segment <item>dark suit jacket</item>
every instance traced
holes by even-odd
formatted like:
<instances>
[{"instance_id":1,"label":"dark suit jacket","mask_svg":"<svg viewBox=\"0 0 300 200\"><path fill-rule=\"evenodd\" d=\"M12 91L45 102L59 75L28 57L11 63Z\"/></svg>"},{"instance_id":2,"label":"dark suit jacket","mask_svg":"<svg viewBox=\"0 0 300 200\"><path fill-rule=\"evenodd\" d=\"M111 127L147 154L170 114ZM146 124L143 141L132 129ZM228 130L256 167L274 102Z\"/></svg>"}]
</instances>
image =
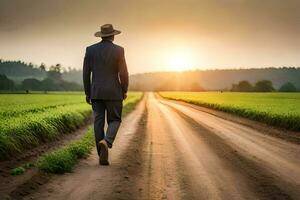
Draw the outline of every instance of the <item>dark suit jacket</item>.
<instances>
[{"instance_id":1,"label":"dark suit jacket","mask_svg":"<svg viewBox=\"0 0 300 200\"><path fill-rule=\"evenodd\" d=\"M128 72L126 63L124 55L124 49L121 47L112 43L111 41L106 40L102 40L102 41L86 48L86 52L84 60L83 69L83 78L85 93L91 99L116 100L123 100L123 94L127 92L128 86Z\"/></svg>"}]
</instances>

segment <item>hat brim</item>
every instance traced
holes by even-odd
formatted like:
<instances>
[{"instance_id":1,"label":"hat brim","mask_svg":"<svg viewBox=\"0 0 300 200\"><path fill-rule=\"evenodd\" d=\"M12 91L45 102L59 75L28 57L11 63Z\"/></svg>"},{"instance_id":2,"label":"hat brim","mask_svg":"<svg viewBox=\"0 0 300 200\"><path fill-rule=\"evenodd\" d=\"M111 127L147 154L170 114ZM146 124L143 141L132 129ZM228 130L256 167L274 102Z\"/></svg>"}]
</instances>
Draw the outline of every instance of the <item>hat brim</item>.
<instances>
[{"instance_id":1,"label":"hat brim","mask_svg":"<svg viewBox=\"0 0 300 200\"><path fill-rule=\"evenodd\" d=\"M105 34L100 31L95 33L94 35L97 37L107 37L120 34L122 32L118 30L114 30L114 31L108 34Z\"/></svg>"}]
</instances>

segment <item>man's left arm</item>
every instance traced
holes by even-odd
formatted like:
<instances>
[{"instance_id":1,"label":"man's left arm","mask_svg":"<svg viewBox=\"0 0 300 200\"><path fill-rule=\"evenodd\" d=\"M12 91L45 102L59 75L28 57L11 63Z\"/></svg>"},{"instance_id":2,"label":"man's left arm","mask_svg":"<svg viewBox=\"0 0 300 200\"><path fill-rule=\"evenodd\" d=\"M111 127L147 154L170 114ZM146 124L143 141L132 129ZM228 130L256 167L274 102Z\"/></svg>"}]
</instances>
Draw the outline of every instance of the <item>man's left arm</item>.
<instances>
[{"instance_id":1,"label":"man's left arm","mask_svg":"<svg viewBox=\"0 0 300 200\"><path fill-rule=\"evenodd\" d=\"M123 99L126 99L127 95L129 81L128 72L127 66L124 53L124 49L122 47L121 52L121 53L119 61L119 76L121 84L123 95Z\"/></svg>"}]
</instances>

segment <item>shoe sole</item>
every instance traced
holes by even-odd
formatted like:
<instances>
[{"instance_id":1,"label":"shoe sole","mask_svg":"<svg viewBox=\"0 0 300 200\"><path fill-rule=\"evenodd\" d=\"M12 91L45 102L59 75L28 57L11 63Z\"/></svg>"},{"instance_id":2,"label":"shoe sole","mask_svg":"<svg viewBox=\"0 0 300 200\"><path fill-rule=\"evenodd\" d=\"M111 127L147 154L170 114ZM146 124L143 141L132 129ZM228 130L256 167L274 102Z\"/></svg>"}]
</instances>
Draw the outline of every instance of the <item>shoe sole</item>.
<instances>
[{"instance_id":1,"label":"shoe sole","mask_svg":"<svg viewBox=\"0 0 300 200\"><path fill-rule=\"evenodd\" d=\"M103 165L109 165L108 158L108 149L104 143L100 142L99 144L100 150L100 164Z\"/></svg>"}]
</instances>

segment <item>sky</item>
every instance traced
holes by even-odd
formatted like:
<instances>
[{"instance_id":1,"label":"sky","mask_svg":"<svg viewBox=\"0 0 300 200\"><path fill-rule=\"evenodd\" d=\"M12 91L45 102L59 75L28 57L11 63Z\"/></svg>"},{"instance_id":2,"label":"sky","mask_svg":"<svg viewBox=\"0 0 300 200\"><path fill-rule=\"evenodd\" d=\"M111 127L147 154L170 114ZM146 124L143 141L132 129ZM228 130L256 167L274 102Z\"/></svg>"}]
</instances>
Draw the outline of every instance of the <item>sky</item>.
<instances>
[{"instance_id":1,"label":"sky","mask_svg":"<svg viewBox=\"0 0 300 200\"><path fill-rule=\"evenodd\" d=\"M94 33L99 30L102 24L111 23L117 29L123 32L115 38L115 43L124 47L128 67L131 74L156 71L177 71L195 69L280 67L285 66L300 66L300 0L0 0L0 58L7 60L20 60L37 64L44 63L49 66L58 63L66 67L81 69L86 46L99 42L100 38L94 37Z\"/></svg>"}]
</instances>

